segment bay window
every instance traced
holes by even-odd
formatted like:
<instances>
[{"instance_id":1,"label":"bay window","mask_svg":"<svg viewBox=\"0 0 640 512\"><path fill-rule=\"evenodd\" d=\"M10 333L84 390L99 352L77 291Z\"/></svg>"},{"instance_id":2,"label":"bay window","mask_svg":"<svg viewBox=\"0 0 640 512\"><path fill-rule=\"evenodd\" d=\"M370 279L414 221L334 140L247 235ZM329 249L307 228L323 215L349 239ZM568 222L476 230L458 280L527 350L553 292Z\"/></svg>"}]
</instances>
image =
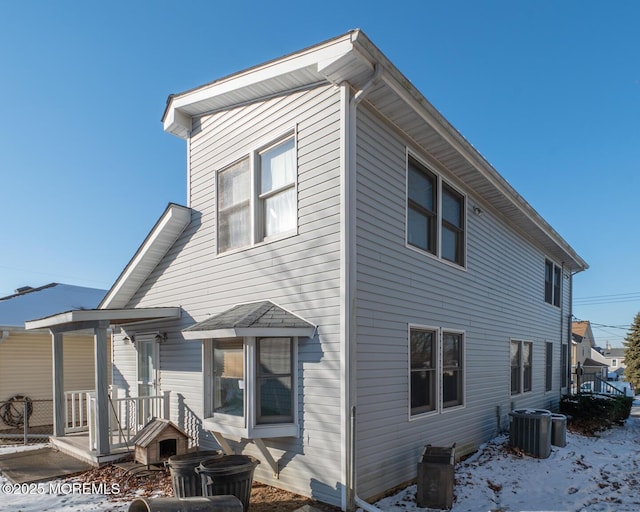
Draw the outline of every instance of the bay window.
<instances>
[{"instance_id":1,"label":"bay window","mask_svg":"<svg viewBox=\"0 0 640 512\"><path fill-rule=\"evenodd\" d=\"M295 339L291 337L246 337L231 339L214 339L205 344L205 375L212 375L205 382L205 396L209 396L209 406L205 408L205 426L212 430L247 438L298 436L297 415L296 372L295 355L297 350Z\"/></svg>"}]
</instances>

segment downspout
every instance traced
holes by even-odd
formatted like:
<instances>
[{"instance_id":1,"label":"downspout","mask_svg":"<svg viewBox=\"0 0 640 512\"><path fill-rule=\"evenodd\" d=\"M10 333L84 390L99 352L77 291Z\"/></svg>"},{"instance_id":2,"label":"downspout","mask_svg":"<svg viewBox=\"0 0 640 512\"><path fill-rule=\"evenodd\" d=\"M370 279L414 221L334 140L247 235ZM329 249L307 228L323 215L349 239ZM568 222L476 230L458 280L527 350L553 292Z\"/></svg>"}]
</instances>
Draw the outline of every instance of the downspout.
<instances>
[{"instance_id":1,"label":"downspout","mask_svg":"<svg viewBox=\"0 0 640 512\"><path fill-rule=\"evenodd\" d=\"M380 64L375 64L373 77L359 90L352 97L348 103L348 110L346 116L346 143L345 194L345 263L345 330L347 347L345 351L345 364L346 402L349 418L347 437L348 451L346 482L346 510L353 510L355 504L369 512L383 512L357 496L356 487L356 373L355 369L356 355L356 336L355 332L356 320L356 257L355 223L356 213L355 209L356 201L356 108L383 73ZM348 94L348 85L342 84L346 89Z\"/></svg>"},{"instance_id":2,"label":"downspout","mask_svg":"<svg viewBox=\"0 0 640 512\"><path fill-rule=\"evenodd\" d=\"M568 330L567 341L567 366L566 370L567 374L567 394L570 395L572 386L571 380L572 376L571 370L572 366L572 330L573 308L573 276L586 269L582 268L574 272L570 271L569 274L569 283L570 287L569 296L569 313L567 319L567 326Z\"/></svg>"}]
</instances>

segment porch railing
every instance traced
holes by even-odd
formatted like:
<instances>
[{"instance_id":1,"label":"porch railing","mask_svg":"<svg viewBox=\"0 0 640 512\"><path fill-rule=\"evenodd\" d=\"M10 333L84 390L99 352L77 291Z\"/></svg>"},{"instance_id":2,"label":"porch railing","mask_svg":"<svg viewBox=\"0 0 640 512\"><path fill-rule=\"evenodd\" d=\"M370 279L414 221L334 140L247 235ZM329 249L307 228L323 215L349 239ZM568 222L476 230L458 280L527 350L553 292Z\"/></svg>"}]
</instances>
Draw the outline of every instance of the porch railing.
<instances>
[{"instance_id":1,"label":"porch railing","mask_svg":"<svg viewBox=\"0 0 640 512\"><path fill-rule=\"evenodd\" d=\"M71 391L65 393L66 402L65 415L65 433L83 432L89 431L89 406L90 394L94 391L90 390L83 390L79 391Z\"/></svg>"},{"instance_id":2,"label":"porch railing","mask_svg":"<svg viewBox=\"0 0 640 512\"><path fill-rule=\"evenodd\" d=\"M161 395L138 397L116 397L110 396L109 411L108 433L111 449L115 449L130 446L130 441L149 420L155 417L169 419L170 391L165 391ZM65 433L88 432L90 450L96 450L97 427L96 418L96 399L94 390L66 392L66 426Z\"/></svg>"},{"instance_id":3,"label":"porch railing","mask_svg":"<svg viewBox=\"0 0 640 512\"><path fill-rule=\"evenodd\" d=\"M147 422L153 418L160 418L169 419L169 401L170 392L166 390L163 394L154 396L136 397L124 397L111 399L109 428L109 437L112 449L129 446L130 441Z\"/></svg>"}]
</instances>

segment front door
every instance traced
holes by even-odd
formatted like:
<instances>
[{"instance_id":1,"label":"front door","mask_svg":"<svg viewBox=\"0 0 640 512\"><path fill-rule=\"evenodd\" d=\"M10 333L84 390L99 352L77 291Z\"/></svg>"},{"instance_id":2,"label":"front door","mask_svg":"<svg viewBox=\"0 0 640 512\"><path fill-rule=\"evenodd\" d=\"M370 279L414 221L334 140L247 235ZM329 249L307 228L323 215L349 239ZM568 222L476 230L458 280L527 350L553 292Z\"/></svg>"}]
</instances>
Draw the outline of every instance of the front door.
<instances>
[{"instance_id":1,"label":"front door","mask_svg":"<svg viewBox=\"0 0 640 512\"><path fill-rule=\"evenodd\" d=\"M142 339L136 340L137 350L137 356L138 396L141 397L155 396L157 393L157 381L156 377L157 363L157 345L154 338L141 338Z\"/></svg>"}]
</instances>

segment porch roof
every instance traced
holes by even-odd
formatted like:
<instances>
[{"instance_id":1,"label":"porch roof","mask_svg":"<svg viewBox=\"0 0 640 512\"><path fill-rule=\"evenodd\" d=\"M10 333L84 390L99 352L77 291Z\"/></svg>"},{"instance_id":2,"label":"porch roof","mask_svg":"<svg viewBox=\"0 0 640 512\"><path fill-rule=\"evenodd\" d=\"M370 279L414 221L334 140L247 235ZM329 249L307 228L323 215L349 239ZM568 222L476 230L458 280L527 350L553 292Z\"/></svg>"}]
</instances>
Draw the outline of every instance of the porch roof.
<instances>
[{"instance_id":1,"label":"porch roof","mask_svg":"<svg viewBox=\"0 0 640 512\"><path fill-rule=\"evenodd\" d=\"M39 319L30 320L25 322L25 329L49 329L55 332L61 332L96 327L100 324L118 325L149 320L170 319L180 318L182 310L180 307L159 307L157 308L106 309L73 310L59 313Z\"/></svg>"},{"instance_id":2,"label":"porch roof","mask_svg":"<svg viewBox=\"0 0 640 512\"><path fill-rule=\"evenodd\" d=\"M224 338L250 336L289 336L312 337L316 329L315 325L269 301L261 301L259 302L238 304L218 314L182 330L182 332L186 340L200 340L210 338Z\"/></svg>"}]
</instances>

